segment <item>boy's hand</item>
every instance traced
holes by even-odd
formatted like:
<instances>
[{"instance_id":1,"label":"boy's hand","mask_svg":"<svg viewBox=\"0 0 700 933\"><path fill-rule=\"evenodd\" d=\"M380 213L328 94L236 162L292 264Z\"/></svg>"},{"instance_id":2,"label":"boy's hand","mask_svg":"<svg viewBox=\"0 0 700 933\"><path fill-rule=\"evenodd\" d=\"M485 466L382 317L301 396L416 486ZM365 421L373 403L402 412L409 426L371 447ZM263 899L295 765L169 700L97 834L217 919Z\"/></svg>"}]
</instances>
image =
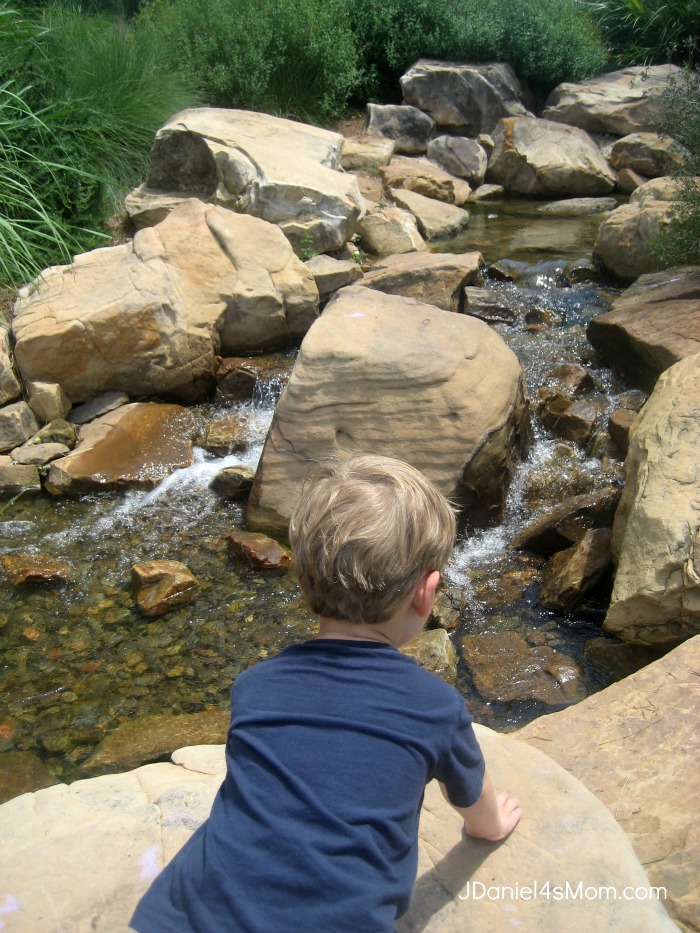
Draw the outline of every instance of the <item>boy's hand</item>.
<instances>
[{"instance_id":1,"label":"boy's hand","mask_svg":"<svg viewBox=\"0 0 700 933\"><path fill-rule=\"evenodd\" d=\"M470 807L464 808L450 804L464 819L465 829L468 835L490 841L501 841L510 834L522 817L522 809L518 800L505 791L495 794L489 775L485 772L481 796L477 803ZM446 800L451 803L445 787L441 782L440 787Z\"/></svg>"},{"instance_id":2,"label":"boy's hand","mask_svg":"<svg viewBox=\"0 0 700 933\"><path fill-rule=\"evenodd\" d=\"M496 794L496 804L501 826L500 830L497 834L486 836L479 836L489 841L500 841L508 836L512 831L520 820L523 812L518 799L512 796L507 791L501 791ZM469 833L466 820L465 821L465 829Z\"/></svg>"}]
</instances>

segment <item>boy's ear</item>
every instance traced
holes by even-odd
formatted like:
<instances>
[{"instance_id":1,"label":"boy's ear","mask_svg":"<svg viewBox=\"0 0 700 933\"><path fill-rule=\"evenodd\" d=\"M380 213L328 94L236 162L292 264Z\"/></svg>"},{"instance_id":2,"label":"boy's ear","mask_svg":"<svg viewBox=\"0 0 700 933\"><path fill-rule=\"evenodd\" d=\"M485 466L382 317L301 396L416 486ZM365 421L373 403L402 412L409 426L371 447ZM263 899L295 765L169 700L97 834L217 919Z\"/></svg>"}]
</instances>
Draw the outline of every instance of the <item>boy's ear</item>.
<instances>
[{"instance_id":1,"label":"boy's ear","mask_svg":"<svg viewBox=\"0 0 700 933\"><path fill-rule=\"evenodd\" d=\"M440 572L436 570L434 571L427 571L421 577L414 591L414 596L412 602L413 607L418 614L427 616L431 611L433 604L436 590L440 580Z\"/></svg>"}]
</instances>

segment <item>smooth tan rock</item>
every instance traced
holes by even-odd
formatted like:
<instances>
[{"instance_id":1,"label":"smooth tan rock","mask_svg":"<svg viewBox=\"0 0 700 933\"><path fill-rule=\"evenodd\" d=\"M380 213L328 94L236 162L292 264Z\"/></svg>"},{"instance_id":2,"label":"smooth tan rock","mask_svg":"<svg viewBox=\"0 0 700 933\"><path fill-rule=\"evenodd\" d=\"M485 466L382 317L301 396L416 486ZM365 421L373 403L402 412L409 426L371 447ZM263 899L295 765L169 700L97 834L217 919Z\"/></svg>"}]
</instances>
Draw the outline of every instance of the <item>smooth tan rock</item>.
<instances>
[{"instance_id":1,"label":"smooth tan rock","mask_svg":"<svg viewBox=\"0 0 700 933\"><path fill-rule=\"evenodd\" d=\"M630 169L636 173L652 178L669 175L685 162L685 153L676 141L666 136L662 137L655 133L636 133L621 138L612 146L611 165L615 170Z\"/></svg>"},{"instance_id":2,"label":"smooth tan rock","mask_svg":"<svg viewBox=\"0 0 700 933\"><path fill-rule=\"evenodd\" d=\"M39 425L32 411L24 401L18 401L0 408L0 453L6 452L25 443L39 430Z\"/></svg>"},{"instance_id":3,"label":"smooth tan rock","mask_svg":"<svg viewBox=\"0 0 700 933\"><path fill-rule=\"evenodd\" d=\"M69 414L69 424L80 425L86 424L129 403L129 397L126 393L117 391L102 393L86 402L73 408Z\"/></svg>"},{"instance_id":4,"label":"smooth tan rock","mask_svg":"<svg viewBox=\"0 0 700 933\"><path fill-rule=\"evenodd\" d=\"M552 201L539 207L537 212L547 214L554 214L560 216L586 216L608 212L616 208L618 204L615 198L602 198L572 198L556 201Z\"/></svg>"},{"instance_id":5,"label":"smooth tan rock","mask_svg":"<svg viewBox=\"0 0 700 933\"><path fill-rule=\"evenodd\" d=\"M679 80L682 76L682 69L672 65L655 65L651 66L635 66L597 76L581 83L563 83L553 90L547 101L543 115L545 119L559 122L584 129L592 133L609 133L619 136L656 129L664 107L661 98L671 80Z\"/></svg>"},{"instance_id":6,"label":"smooth tan rock","mask_svg":"<svg viewBox=\"0 0 700 933\"><path fill-rule=\"evenodd\" d=\"M341 162L342 168L347 171L375 169L389 163L395 151L395 142L390 139L374 136L361 136L363 137L344 138L342 145L342 153Z\"/></svg>"},{"instance_id":7,"label":"smooth tan rock","mask_svg":"<svg viewBox=\"0 0 700 933\"><path fill-rule=\"evenodd\" d=\"M364 211L355 176L339 171L343 138L338 134L310 125L250 111L204 107L185 110L176 114L157 132L150 158L150 168L146 183L126 197L126 209L138 227L144 226L163 216L180 200L191 197L218 204L237 213L247 213L279 226L298 252L308 237L318 252L339 248L352 235L355 224Z\"/></svg>"},{"instance_id":8,"label":"smooth tan rock","mask_svg":"<svg viewBox=\"0 0 700 933\"><path fill-rule=\"evenodd\" d=\"M416 107L404 105L384 105L369 103L367 107L367 134L376 134L394 141L396 151L402 153L424 153L435 129L435 123L429 115Z\"/></svg>"},{"instance_id":9,"label":"smooth tan rock","mask_svg":"<svg viewBox=\"0 0 700 933\"><path fill-rule=\"evenodd\" d=\"M440 676L448 682L454 683L457 672L456 666L457 662L456 652L447 632L443 628L422 632L412 641L401 649L403 653L415 659L420 666Z\"/></svg>"},{"instance_id":10,"label":"smooth tan rock","mask_svg":"<svg viewBox=\"0 0 700 933\"><path fill-rule=\"evenodd\" d=\"M72 580L72 571L70 565L49 556L40 554L22 554L15 553L4 555L1 560L3 568L13 586L17 586L27 583L38 584L64 584Z\"/></svg>"},{"instance_id":11,"label":"smooth tan rock","mask_svg":"<svg viewBox=\"0 0 700 933\"><path fill-rule=\"evenodd\" d=\"M474 202L488 200L495 200L503 197L505 190L502 185L490 184L483 184L472 192L468 199L470 202Z\"/></svg>"},{"instance_id":12,"label":"smooth tan rock","mask_svg":"<svg viewBox=\"0 0 700 933\"><path fill-rule=\"evenodd\" d=\"M154 560L132 566L132 586L135 591L138 607L144 615L151 617L160 616L190 603L196 598L199 584L197 579L187 567L179 561L169 560Z\"/></svg>"},{"instance_id":13,"label":"smooth tan rock","mask_svg":"<svg viewBox=\"0 0 700 933\"><path fill-rule=\"evenodd\" d=\"M319 255L309 260L304 263L311 273L313 277L321 299L327 298L331 294L340 288L353 284L362 278L362 271L358 263L348 260L338 260L326 255Z\"/></svg>"},{"instance_id":14,"label":"smooth tan rock","mask_svg":"<svg viewBox=\"0 0 700 933\"><path fill-rule=\"evenodd\" d=\"M698 670L700 663L700 637L695 637L662 658L567 710L539 718L516 733L518 738L550 755L591 790L624 828L652 883L668 889L667 909L684 930L696 931L700 905L697 883L700 854L700 785L697 774L700 757L700 723L698 719Z\"/></svg>"},{"instance_id":15,"label":"smooth tan rock","mask_svg":"<svg viewBox=\"0 0 700 933\"><path fill-rule=\"evenodd\" d=\"M502 185L511 194L539 197L591 196L608 194L615 188L616 178L594 141L584 130L546 120L520 117L502 119L493 132L495 147L489 160L487 181Z\"/></svg>"},{"instance_id":16,"label":"smooth tan rock","mask_svg":"<svg viewBox=\"0 0 700 933\"><path fill-rule=\"evenodd\" d=\"M60 385L54 383L36 382L29 382L26 387L28 396L27 403L41 424L46 424L54 420L65 418L72 406L71 402L64 392Z\"/></svg>"},{"instance_id":17,"label":"smooth tan rock","mask_svg":"<svg viewBox=\"0 0 700 933\"><path fill-rule=\"evenodd\" d=\"M637 419L637 413L628 409L616 409L610 416L608 422L608 429L611 439L620 450L626 454L628 449L630 432Z\"/></svg>"},{"instance_id":18,"label":"smooth tan rock","mask_svg":"<svg viewBox=\"0 0 700 933\"><path fill-rule=\"evenodd\" d=\"M288 345L300 338L317 314L318 294L310 273L296 256L282 233L274 225L194 200L187 200L156 227L138 231L133 242L77 256L72 266L58 266L44 272L31 289L22 289L15 310L16 361L24 379L58 383L73 402L85 401L107 390L197 400L212 388L215 355L266 350Z\"/></svg>"},{"instance_id":19,"label":"smooth tan rock","mask_svg":"<svg viewBox=\"0 0 700 933\"><path fill-rule=\"evenodd\" d=\"M460 311L462 292L465 287L482 281L481 273L484 263L480 252L462 254L414 253L388 257L375 264L370 272L365 275L361 284L386 293L414 298L448 311Z\"/></svg>"},{"instance_id":20,"label":"smooth tan rock","mask_svg":"<svg viewBox=\"0 0 700 933\"><path fill-rule=\"evenodd\" d=\"M411 252L427 250L427 246L418 230L414 216L409 212L396 208L388 207L367 215L359 223L357 228L360 244L367 252L381 256L385 256Z\"/></svg>"},{"instance_id":21,"label":"smooth tan rock","mask_svg":"<svg viewBox=\"0 0 700 933\"><path fill-rule=\"evenodd\" d=\"M291 558L289 552L273 539L263 534L236 530L229 537L229 548L234 555L242 559L252 567L256 569L269 570L282 570L291 567Z\"/></svg>"},{"instance_id":22,"label":"smooth tan rock","mask_svg":"<svg viewBox=\"0 0 700 933\"><path fill-rule=\"evenodd\" d=\"M37 492L41 490L41 483L37 466L16 464L9 456L0 456L0 498L9 498L24 492Z\"/></svg>"},{"instance_id":23,"label":"smooth tan rock","mask_svg":"<svg viewBox=\"0 0 700 933\"><path fill-rule=\"evenodd\" d=\"M644 274L660 269L660 260L651 253L651 247L670 225L673 214L672 205L667 201L648 198L643 201L635 201L621 206L609 214L600 226L593 250L594 257L600 261L606 269L624 282L629 282ZM636 193L646 186L641 186Z\"/></svg>"},{"instance_id":24,"label":"smooth tan rock","mask_svg":"<svg viewBox=\"0 0 700 933\"><path fill-rule=\"evenodd\" d=\"M505 488L511 466L527 444L528 431L520 364L498 335L477 319L449 313L412 300L357 286L340 291L305 338L289 382L280 399L267 439L246 513L250 526L284 533L307 470L324 457L356 450L380 453L411 463L465 508L473 519L492 520L501 513ZM440 457L435 456L434 436L440 436Z\"/></svg>"},{"instance_id":25,"label":"smooth tan rock","mask_svg":"<svg viewBox=\"0 0 700 933\"><path fill-rule=\"evenodd\" d=\"M550 560L543 571L541 588L538 600L541 606L555 611L568 612L575 608L612 568L611 539L611 529L590 529L572 547L556 553Z\"/></svg>"},{"instance_id":26,"label":"smooth tan rock","mask_svg":"<svg viewBox=\"0 0 700 933\"><path fill-rule=\"evenodd\" d=\"M21 393L21 385L14 371L9 345L8 327L0 325L0 406L17 399Z\"/></svg>"},{"instance_id":27,"label":"smooth tan rock","mask_svg":"<svg viewBox=\"0 0 700 933\"><path fill-rule=\"evenodd\" d=\"M695 354L674 365L662 375L638 418L631 436L626 462L626 483L615 519L613 545L617 568L611 603L603 628L628 642L649 645L671 643L691 637L700 631L700 438L700 354Z\"/></svg>"},{"instance_id":28,"label":"smooth tan rock","mask_svg":"<svg viewBox=\"0 0 700 933\"><path fill-rule=\"evenodd\" d=\"M443 203L406 189L391 189L391 196L398 206L409 211L414 215L419 231L427 241L449 238L469 223L469 214L462 209L451 204Z\"/></svg>"},{"instance_id":29,"label":"smooth tan rock","mask_svg":"<svg viewBox=\"0 0 700 933\"><path fill-rule=\"evenodd\" d=\"M642 276L615 301L610 311L592 320L587 327L587 338L605 359L627 372L636 382L652 388L661 373L680 360L700 352L700 266L688 266Z\"/></svg>"},{"instance_id":30,"label":"smooth tan rock","mask_svg":"<svg viewBox=\"0 0 700 933\"><path fill-rule=\"evenodd\" d=\"M20 464L34 464L38 466L44 466L52 461L65 456L69 453L71 448L63 444L57 443L53 443L37 444L31 443L14 450L11 455L14 462Z\"/></svg>"},{"instance_id":31,"label":"smooth tan rock","mask_svg":"<svg viewBox=\"0 0 700 933\"><path fill-rule=\"evenodd\" d=\"M404 189L444 203L451 204L455 202L455 184L457 179L426 159L396 158L380 172L385 192L391 196L392 189Z\"/></svg>"},{"instance_id":32,"label":"smooth tan rock","mask_svg":"<svg viewBox=\"0 0 700 933\"><path fill-rule=\"evenodd\" d=\"M51 464L45 488L53 494L80 495L93 492L122 490L131 488L150 489L175 470L193 464L192 437L193 429L189 413L179 406L147 402L127 405L92 422L82 430L80 442L69 455Z\"/></svg>"}]
</instances>

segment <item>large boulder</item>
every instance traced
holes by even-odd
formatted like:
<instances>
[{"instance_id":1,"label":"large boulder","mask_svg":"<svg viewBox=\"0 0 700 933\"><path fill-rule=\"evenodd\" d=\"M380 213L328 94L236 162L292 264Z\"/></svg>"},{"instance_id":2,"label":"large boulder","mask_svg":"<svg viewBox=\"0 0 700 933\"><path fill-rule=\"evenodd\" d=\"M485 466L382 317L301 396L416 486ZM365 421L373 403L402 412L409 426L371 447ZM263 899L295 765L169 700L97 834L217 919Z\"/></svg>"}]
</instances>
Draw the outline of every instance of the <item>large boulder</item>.
<instances>
[{"instance_id":1,"label":"large boulder","mask_svg":"<svg viewBox=\"0 0 700 933\"><path fill-rule=\"evenodd\" d=\"M667 136L659 136L656 132L630 134L616 141L612 148L610 160L613 168L618 172L627 169L649 178L668 176L685 161L685 153L676 141Z\"/></svg>"},{"instance_id":2,"label":"large boulder","mask_svg":"<svg viewBox=\"0 0 700 933\"><path fill-rule=\"evenodd\" d=\"M451 133L475 137L481 133L490 133L501 118L509 116L528 116L528 111L523 102L522 88L512 67L505 63L469 64L451 63L422 59L414 64L400 80L404 100L429 114L438 126L448 128Z\"/></svg>"},{"instance_id":3,"label":"large boulder","mask_svg":"<svg viewBox=\"0 0 700 933\"><path fill-rule=\"evenodd\" d=\"M666 907L682 929L697 932L700 904L697 882L700 859L700 783L697 778L700 747L697 694L700 659L700 637L695 637L662 658L567 710L543 716L517 732L517 738L548 754L577 778L607 807L627 834L648 874L650 883L667 891Z\"/></svg>"},{"instance_id":4,"label":"large boulder","mask_svg":"<svg viewBox=\"0 0 700 933\"><path fill-rule=\"evenodd\" d=\"M599 353L610 363L622 369L635 381L651 389L662 372L683 358L700 352L700 266L689 266L641 276L614 303L610 311L590 321L587 330L588 339Z\"/></svg>"},{"instance_id":5,"label":"large boulder","mask_svg":"<svg viewBox=\"0 0 700 933\"><path fill-rule=\"evenodd\" d=\"M498 335L478 319L446 312L429 305L358 286L339 291L304 339L288 385L280 398L259 464L246 515L251 526L283 533L309 467L328 455L342 455L354 450L380 453L410 462L479 521L499 517L512 461L522 453L527 437L527 416L520 363Z\"/></svg>"},{"instance_id":6,"label":"large boulder","mask_svg":"<svg viewBox=\"0 0 700 933\"><path fill-rule=\"evenodd\" d=\"M632 194L629 203L622 205L608 215L600 226L592 253L607 269L621 280L629 282L645 273L655 271L660 268L660 260L651 252L651 246L671 223L674 209L672 202L676 189L675 183L665 177L641 184Z\"/></svg>"},{"instance_id":7,"label":"large boulder","mask_svg":"<svg viewBox=\"0 0 700 933\"><path fill-rule=\"evenodd\" d=\"M126 209L138 227L158 223L182 199L192 197L218 204L240 213L247 213L279 226L298 252L309 243L317 253L340 248L353 234L356 222L365 210L355 176L340 171L343 136L321 128L250 111L209 108L195 108L175 114L156 134L147 181L126 198Z\"/></svg>"},{"instance_id":8,"label":"large boulder","mask_svg":"<svg viewBox=\"0 0 700 933\"><path fill-rule=\"evenodd\" d=\"M192 446L193 424L188 411L176 405L147 402L126 405L92 422L82 430L80 442L70 454L52 463L45 486L50 493L77 495L134 488L151 489L174 470L191 465L194 461Z\"/></svg>"},{"instance_id":9,"label":"large boulder","mask_svg":"<svg viewBox=\"0 0 700 933\"><path fill-rule=\"evenodd\" d=\"M31 287L22 289L14 310L15 360L24 380L57 383L74 404L109 390L122 390L134 395L156 395L188 400L202 399L212 386L216 355L258 351L288 345L301 337L317 314L319 296L312 277L277 226L192 199L180 204L159 226L138 231L133 242L80 255L68 266L56 266L42 273Z\"/></svg>"},{"instance_id":10,"label":"large boulder","mask_svg":"<svg viewBox=\"0 0 700 933\"><path fill-rule=\"evenodd\" d=\"M631 432L626 463L626 482L613 527L613 550L617 560L617 570L611 604L604 623L604 629L629 642L647 645L675 643L700 632L700 431L700 357L699 353L681 360L663 373Z\"/></svg>"},{"instance_id":11,"label":"large boulder","mask_svg":"<svg viewBox=\"0 0 700 933\"><path fill-rule=\"evenodd\" d=\"M501 185L512 194L533 197L570 197L603 195L613 191L617 179L593 139L583 130L546 120L530 118L505 118L499 122L493 133L495 148L489 160L487 180Z\"/></svg>"},{"instance_id":12,"label":"large boulder","mask_svg":"<svg viewBox=\"0 0 700 933\"><path fill-rule=\"evenodd\" d=\"M463 288L482 283L483 257L477 252L460 254L427 252L391 256L375 264L373 268L362 280L362 285L390 294L414 298L448 311L459 311L461 307Z\"/></svg>"},{"instance_id":13,"label":"large boulder","mask_svg":"<svg viewBox=\"0 0 700 933\"><path fill-rule=\"evenodd\" d=\"M526 814L506 845L463 838L461 819L444 800L434 781L426 788L419 829L418 879L410 911L396 925L400 933L461 933L470 928L489 933L501 933L504 915L523 931L569 930L573 933L609 933L612 929L646 933L672 933L676 928L655 896L624 898L622 890L648 889L648 880L624 833L602 803L576 779L542 751L481 726L474 727L496 786L517 792ZM0 807L0 830L3 840L0 869L8 896L3 905L8 933L53 933L57 930L110 933L125 930L136 903L153 879L208 815L225 770L224 747L200 745L177 749L169 762L149 764L129 772L64 784L12 799ZM553 887L568 884L575 895L558 896ZM532 884L540 885L533 897Z\"/></svg>"},{"instance_id":14,"label":"large boulder","mask_svg":"<svg viewBox=\"0 0 700 933\"><path fill-rule=\"evenodd\" d=\"M546 119L578 127L591 132L623 136L642 131L654 131L662 114L661 96L672 80L678 80L683 74L682 69L672 65L656 65L652 66L636 66L598 76L581 83L563 83L553 90L548 99L542 116Z\"/></svg>"}]
</instances>

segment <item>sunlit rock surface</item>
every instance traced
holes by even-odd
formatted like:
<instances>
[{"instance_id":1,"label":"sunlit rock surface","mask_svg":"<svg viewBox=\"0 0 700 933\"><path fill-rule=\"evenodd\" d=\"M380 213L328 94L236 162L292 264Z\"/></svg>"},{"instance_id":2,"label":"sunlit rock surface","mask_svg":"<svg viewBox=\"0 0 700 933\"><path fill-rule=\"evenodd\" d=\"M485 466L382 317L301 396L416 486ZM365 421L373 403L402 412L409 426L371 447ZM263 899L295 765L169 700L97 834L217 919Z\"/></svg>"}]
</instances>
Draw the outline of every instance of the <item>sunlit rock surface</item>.
<instances>
[{"instance_id":1,"label":"sunlit rock surface","mask_svg":"<svg viewBox=\"0 0 700 933\"><path fill-rule=\"evenodd\" d=\"M386 293L414 298L448 311L460 311L463 289L474 284L481 284L483 261L481 254L475 252L460 254L443 254L422 252L389 257L375 264L370 272L365 275L360 284Z\"/></svg>"}]
</instances>

